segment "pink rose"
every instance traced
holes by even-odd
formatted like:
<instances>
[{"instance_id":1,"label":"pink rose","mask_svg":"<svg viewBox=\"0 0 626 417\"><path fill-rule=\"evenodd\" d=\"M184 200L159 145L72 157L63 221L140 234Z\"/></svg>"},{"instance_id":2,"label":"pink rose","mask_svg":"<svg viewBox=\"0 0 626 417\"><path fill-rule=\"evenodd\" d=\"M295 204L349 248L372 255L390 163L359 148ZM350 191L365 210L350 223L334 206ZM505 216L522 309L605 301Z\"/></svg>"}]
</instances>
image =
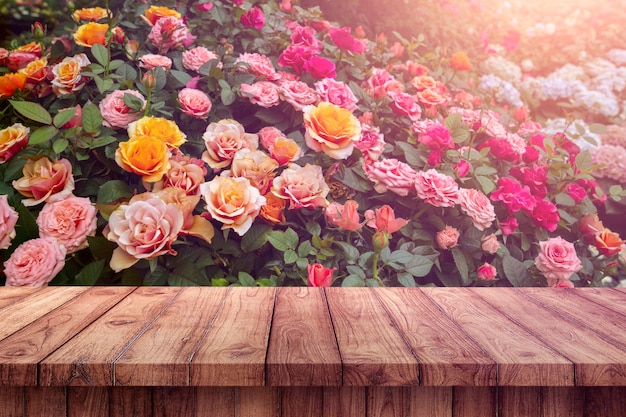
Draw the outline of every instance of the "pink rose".
<instances>
[{"instance_id":1,"label":"pink rose","mask_svg":"<svg viewBox=\"0 0 626 417\"><path fill-rule=\"evenodd\" d=\"M281 77L277 72L271 60L267 56L256 53L242 53L237 59L236 64L242 63L247 65L237 65L238 71L246 72L255 75L255 76L264 78L269 81L276 81Z\"/></svg>"},{"instance_id":2,"label":"pink rose","mask_svg":"<svg viewBox=\"0 0 626 417\"><path fill-rule=\"evenodd\" d=\"M384 205L374 210L366 210L365 215L367 222L367 226L370 227L379 232L383 232L391 234L396 232L409 223L408 220L401 218L396 218L393 208L388 205Z\"/></svg>"},{"instance_id":3,"label":"pink rose","mask_svg":"<svg viewBox=\"0 0 626 417\"><path fill-rule=\"evenodd\" d=\"M436 237L436 241L439 248L444 249L450 249L457 246L458 240L460 235L458 229L448 225L446 225L444 229L437 232Z\"/></svg>"},{"instance_id":4,"label":"pink rose","mask_svg":"<svg viewBox=\"0 0 626 417\"><path fill-rule=\"evenodd\" d=\"M285 137L285 134L280 130L273 126L268 126L261 129L258 133L259 139L261 144L264 148L269 150L272 146L273 147L277 138Z\"/></svg>"},{"instance_id":5,"label":"pink rose","mask_svg":"<svg viewBox=\"0 0 626 417\"><path fill-rule=\"evenodd\" d=\"M11 52L8 58L8 67L10 71L15 72L26 67L30 62L35 61L40 58L37 54L29 52L21 52Z\"/></svg>"},{"instance_id":6,"label":"pink rose","mask_svg":"<svg viewBox=\"0 0 626 417\"><path fill-rule=\"evenodd\" d=\"M259 81L252 84L241 84L240 88L241 88L242 95L249 97L251 103L267 108L280 104L279 87L271 81Z\"/></svg>"},{"instance_id":7,"label":"pink rose","mask_svg":"<svg viewBox=\"0 0 626 417\"><path fill-rule=\"evenodd\" d=\"M212 218L223 223L222 229L233 229L238 235L242 236L249 230L252 225L253 221L258 215L262 206L266 205L266 198L260 194L259 190L251 185L250 181L246 178L242 177L237 178L217 176L209 182L205 183L200 186L200 191L203 198L206 203L206 209Z\"/></svg>"},{"instance_id":8,"label":"pink rose","mask_svg":"<svg viewBox=\"0 0 626 417\"><path fill-rule=\"evenodd\" d=\"M213 8L214 4L209 2L205 3L200 3L195 5L196 9L200 11L207 12L211 10Z\"/></svg>"},{"instance_id":9,"label":"pink rose","mask_svg":"<svg viewBox=\"0 0 626 417\"><path fill-rule=\"evenodd\" d=\"M422 113L422 111L419 105L415 96L402 92L395 92L393 93L389 93L389 97L392 99L392 103L390 105L394 113L399 114L397 115L408 117L411 121L420 120Z\"/></svg>"},{"instance_id":10,"label":"pink rose","mask_svg":"<svg viewBox=\"0 0 626 417\"><path fill-rule=\"evenodd\" d=\"M197 71L206 63L212 60L219 60L219 57L213 52L202 46L198 46L194 48L183 52L182 55L182 62L185 69ZM218 65L221 66L221 63Z\"/></svg>"},{"instance_id":11,"label":"pink rose","mask_svg":"<svg viewBox=\"0 0 626 417\"><path fill-rule=\"evenodd\" d=\"M189 43L195 39L182 19L171 16L166 16L158 19L154 24L148 36L148 40L157 48L159 54L165 54L171 49Z\"/></svg>"},{"instance_id":12,"label":"pink rose","mask_svg":"<svg viewBox=\"0 0 626 417\"><path fill-rule=\"evenodd\" d=\"M308 61L308 59L317 54L317 51L310 47L298 45L290 45L285 49L283 50L279 57L278 64L283 67L291 67L297 74L301 74L304 68L304 64Z\"/></svg>"},{"instance_id":13,"label":"pink rose","mask_svg":"<svg viewBox=\"0 0 626 417\"><path fill-rule=\"evenodd\" d=\"M0 195L0 250L9 248L12 240L16 235L15 226L18 220L18 214L8 203L8 195Z\"/></svg>"},{"instance_id":14,"label":"pink rose","mask_svg":"<svg viewBox=\"0 0 626 417\"><path fill-rule=\"evenodd\" d=\"M480 266L477 270L477 272L479 279L486 281L490 281L494 280L497 275L497 271L495 267L494 266L490 264L485 262L484 264Z\"/></svg>"},{"instance_id":15,"label":"pink rose","mask_svg":"<svg viewBox=\"0 0 626 417\"><path fill-rule=\"evenodd\" d=\"M496 254L500 247L497 237L495 234L492 233L482 238L481 243L481 249L487 253L492 254Z\"/></svg>"},{"instance_id":16,"label":"pink rose","mask_svg":"<svg viewBox=\"0 0 626 417\"><path fill-rule=\"evenodd\" d=\"M194 195L198 194L200 185L205 182L205 177L207 174L207 170L202 160L190 157L177 152L170 159L170 168L164 176L164 187L174 187L179 188L185 191L186 195Z\"/></svg>"},{"instance_id":17,"label":"pink rose","mask_svg":"<svg viewBox=\"0 0 626 417\"><path fill-rule=\"evenodd\" d=\"M528 186L522 187L518 181L512 178L502 177L498 179L498 188L492 192L490 198L494 201L501 201L507 208L510 214L517 212L523 208L532 212L535 204L535 200L532 195Z\"/></svg>"},{"instance_id":18,"label":"pink rose","mask_svg":"<svg viewBox=\"0 0 626 417\"><path fill-rule=\"evenodd\" d=\"M507 219L503 221L500 222L500 227L502 231L505 236L509 235L515 232L519 226L519 224L517 220L514 216L512 216Z\"/></svg>"},{"instance_id":19,"label":"pink rose","mask_svg":"<svg viewBox=\"0 0 626 417\"><path fill-rule=\"evenodd\" d=\"M338 28L330 27L329 32L330 36L334 43L341 49L360 54L367 50L367 42L363 40L357 39L351 35L351 27L346 27Z\"/></svg>"},{"instance_id":20,"label":"pink rose","mask_svg":"<svg viewBox=\"0 0 626 417\"><path fill-rule=\"evenodd\" d=\"M64 129L69 129L75 127L82 127L82 107L79 105L75 105L77 106L58 110L60 115L62 112L75 110L74 116L61 127Z\"/></svg>"},{"instance_id":21,"label":"pink rose","mask_svg":"<svg viewBox=\"0 0 626 417\"><path fill-rule=\"evenodd\" d=\"M134 97L138 100L137 103L141 103L141 109L145 107L146 102L143 96L139 92L132 90L115 90L110 93L100 102L99 106L103 119L103 125L112 128L122 128L126 129L130 123L135 121L143 115L140 111L136 111L127 106L124 100L125 95L129 95Z\"/></svg>"},{"instance_id":22,"label":"pink rose","mask_svg":"<svg viewBox=\"0 0 626 417\"><path fill-rule=\"evenodd\" d=\"M459 189L458 195L461 209L470 217L474 225L478 230L482 231L491 226L492 222L496 219L495 210L488 197L485 196L481 191L474 189Z\"/></svg>"},{"instance_id":23,"label":"pink rose","mask_svg":"<svg viewBox=\"0 0 626 417\"><path fill-rule=\"evenodd\" d=\"M317 263L312 265L311 264L307 265L308 279L307 277L308 286L313 287L330 287L332 283L333 274L336 268L327 268L320 264Z\"/></svg>"},{"instance_id":24,"label":"pink rose","mask_svg":"<svg viewBox=\"0 0 626 417\"><path fill-rule=\"evenodd\" d=\"M321 207L325 207L329 204L326 198L330 190L325 180L320 166L308 164L302 167L292 162L280 175L274 179L271 191L274 195L289 202L289 209L293 209Z\"/></svg>"},{"instance_id":25,"label":"pink rose","mask_svg":"<svg viewBox=\"0 0 626 417\"><path fill-rule=\"evenodd\" d=\"M373 161L375 161L379 159L383 153L385 144L383 135L380 131L378 127L371 126L367 124L362 124L361 139L354 144L359 149L366 159Z\"/></svg>"},{"instance_id":26,"label":"pink rose","mask_svg":"<svg viewBox=\"0 0 626 417\"><path fill-rule=\"evenodd\" d=\"M160 67L167 71L171 69L172 64L172 60L168 57L162 55L154 54L145 54L139 58L140 63L139 66L144 69L151 70Z\"/></svg>"},{"instance_id":27,"label":"pink rose","mask_svg":"<svg viewBox=\"0 0 626 417\"><path fill-rule=\"evenodd\" d=\"M417 92L416 96L419 102L420 103L425 106L434 106L446 104L447 98L437 91L438 90L428 88L422 91Z\"/></svg>"},{"instance_id":28,"label":"pink rose","mask_svg":"<svg viewBox=\"0 0 626 417\"><path fill-rule=\"evenodd\" d=\"M66 249L63 245L59 243L53 238L39 238L26 241L19 245L4 264L4 272L6 276L6 286L32 286L39 287L47 285L63 268L65 264Z\"/></svg>"},{"instance_id":29,"label":"pink rose","mask_svg":"<svg viewBox=\"0 0 626 417\"><path fill-rule=\"evenodd\" d=\"M335 69L335 64L331 61L325 58L314 55L309 58L304 64L303 69L311 75L314 79L335 78L337 75Z\"/></svg>"},{"instance_id":30,"label":"pink rose","mask_svg":"<svg viewBox=\"0 0 626 417\"><path fill-rule=\"evenodd\" d=\"M203 92L201 90L189 88L183 88L178 95L178 102L183 113L191 117L199 119L207 119L209 113L212 107L212 104L209 97Z\"/></svg>"},{"instance_id":31,"label":"pink rose","mask_svg":"<svg viewBox=\"0 0 626 417\"><path fill-rule=\"evenodd\" d=\"M539 242L540 248L540 252L535 259L535 265L543 274L546 278L549 286L553 287L560 281L564 281L569 279L571 275L579 271L582 267L581 261L577 256L574 245L560 237L551 238L546 241Z\"/></svg>"},{"instance_id":32,"label":"pink rose","mask_svg":"<svg viewBox=\"0 0 626 417\"><path fill-rule=\"evenodd\" d=\"M391 158L378 161L371 161L366 159L364 165L364 169L367 176L374 184L375 190L379 193L384 193L389 190L401 196L407 196L411 190L415 188L415 181L417 177L417 173L409 165L394 158Z\"/></svg>"},{"instance_id":33,"label":"pink rose","mask_svg":"<svg viewBox=\"0 0 626 417\"><path fill-rule=\"evenodd\" d=\"M279 91L281 98L291 104L297 111L302 111L305 106L314 104L318 102L319 98L316 92L304 82L300 81L282 81L279 85Z\"/></svg>"},{"instance_id":34,"label":"pink rose","mask_svg":"<svg viewBox=\"0 0 626 417\"><path fill-rule=\"evenodd\" d=\"M578 184L574 183L572 183L567 186L566 191L569 196L577 203L581 203L587 196L587 192L586 191L583 187Z\"/></svg>"},{"instance_id":35,"label":"pink rose","mask_svg":"<svg viewBox=\"0 0 626 417\"><path fill-rule=\"evenodd\" d=\"M334 80L333 78L325 78L315 83L315 89L319 97L320 101L326 101L353 112L357 110L357 104L358 100L348 85L343 82Z\"/></svg>"},{"instance_id":36,"label":"pink rose","mask_svg":"<svg viewBox=\"0 0 626 417\"><path fill-rule=\"evenodd\" d=\"M96 217L97 211L95 207L88 198L82 198L71 195L66 198L52 203L46 203L37 218L37 222L40 237L45 238L49 237L55 239L60 243L64 245L69 255L88 246L87 236L95 236L97 219Z\"/></svg>"},{"instance_id":37,"label":"pink rose","mask_svg":"<svg viewBox=\"0 0 626 417\"><path fill-rule=\"evenodd\" d=\"M302 26L294 22L293 26L290 26L291 32L291 42L293 45L302 46L309 48L319 53L322 51L323 47L322 42L315 37L316 31L314 27L308 26Z\"/></svg>"},{"instance_id":38,"label":"pink rose","mask_svg":"<svg viewBox=\"0 0 626 417\"><path fill-rule=\"evenodd\" d=\"M244 27L249 28L254 28L258 30L262 29L265 23L265 17L260 7L254 6L249 10L241 15L240 21Z\"/></svg>"},{"instance_id":39,"label":"pink rose","mask_svg":"<svg viewBox=\"0 0 626 417\"><path fill-rule=\"evenodd\" d=\"M551 232L555 231L558 225L560 219L560 215L556 206L551 202L547 200L537 198L532 210L531 214L533 222L536 226L541 227Z\"/></svg>"},{"instance_id":40,"label":"pink rose","mask_svg":"<svg viewBox=\"0 0 626 417\"><path fill-rule=\"evenodd\" d=\"M417 172L415 182L415 187L418 197L423 199L426 202L436 207L452 207L459 202L460 197L458 185L454 179L433 169L426 171Z\"/></svg>"},{"instance_id":41,"label":"pink rose","mask_svg":"<svg viewBox=\"0 0 626 417\"><path fill-rule=\"evenodd\" d=\"M461 160L455 164L454 169L455 172L458 178L464 178L470 172L471 168L471 166L467 160Z\"/></svg>"},{"instance_id":42,"label":"pink rose","mask_svg":"<svg viewBox=\"0 0 626 417\"><path fill-rule=\"evenodd\" d=\"M117 272L130 267L141 259L151 259L167 253L175 255L176 251L171 246L184 226L184 213L176 203L165 203L162 199L154 197L145 199L141 195L137 195L126 204L122 204L110 215L108 224L103 231L104 236L109 240L116 243L119 247L114 250L110 265L113 270Z\"/></svg>"},{"instance_id":43,"label":"pink rose","mask_svg":"<svg viewBox=\"0 0 626 417\"><path fill-rule=\"evenodd\" d=\"M358 202L351 200L347 200L344 206L337 202L332 202L325 210L326 221L333 225L349 231L355 231L361 229L362 225L361 226L359 215L357 211L358 206Z\"/></svg>"},{"instance_id":44,"label":"pink rose","mask_svg":"<svg viewBox=\"0 0 626 417\"><path fill-rule=\"evenodd\" d=\"M222 169L230 165L237 151L241 149L246 148L254 150L258 148L258 136L254 134L250 134L246 133L243 126L237 121L230 119L223 119L218 122L213 122L208 125L205 132L202 137L205 143L206 149L202 155L202 159L215 171Z\"/></svg>"},{"instance_id":45,"label":"pink rose","mask_svg":"<svg viewBox=\"0 0 626 417\"><path fill-rule=\"evenodd\" d=\"M13 186L18 192L26 197L22 202L25 206L34 206L43 202L53 202L64 198L71 194L74 189L74 180L72 174L72 168L70 163L67 159L56 160L52 162L45 156L35 160L29 159L23 167L23 177L17 180L13 181Z\"/></svg>"},{"instance_id":46,"label":"pink rose","mask_svg":"<svg viewBox=\"0 0 626 417\"><path fill-rule=\"evenodd\" d=\"M375 98L381 98L386 97L388 91L387 86L391 83L396 81L392 75L387 71L383 69L374 68L371 75L367 81L367 89L370 94Z\"/></svg>"},{"instance_id":47,"label":"pink rose","mask_svg":"<svg viewBox=\"0 0 626 417\"><path fill-rule=\"evenodd\" d=\"M16 154L27 146L29 138L30 128L26 127L20 123L16 123L1 130L0 131L0 164L6 163L13 158Z\"/></svg>"}]
</instances>

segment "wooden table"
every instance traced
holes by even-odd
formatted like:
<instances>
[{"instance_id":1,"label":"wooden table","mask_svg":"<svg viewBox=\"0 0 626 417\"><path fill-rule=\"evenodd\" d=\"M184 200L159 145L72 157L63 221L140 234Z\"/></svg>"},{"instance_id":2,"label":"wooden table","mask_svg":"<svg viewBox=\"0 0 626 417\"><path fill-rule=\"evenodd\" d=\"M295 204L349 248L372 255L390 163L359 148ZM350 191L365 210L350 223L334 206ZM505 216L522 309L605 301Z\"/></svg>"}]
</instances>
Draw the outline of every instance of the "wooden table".
<instances>
[{"instance_id":1,"label":"wooden table","mask_svg":"<svg viewBox=\"0 0 626 417\"><path fill-rule=\"evenodd\" d=\"M623 417L626 413L626 289L473 289L455 288L383 289L104 287L0 288L0 417L113 416L364 417L408 416Z\"/></svg>"}]
</instances>

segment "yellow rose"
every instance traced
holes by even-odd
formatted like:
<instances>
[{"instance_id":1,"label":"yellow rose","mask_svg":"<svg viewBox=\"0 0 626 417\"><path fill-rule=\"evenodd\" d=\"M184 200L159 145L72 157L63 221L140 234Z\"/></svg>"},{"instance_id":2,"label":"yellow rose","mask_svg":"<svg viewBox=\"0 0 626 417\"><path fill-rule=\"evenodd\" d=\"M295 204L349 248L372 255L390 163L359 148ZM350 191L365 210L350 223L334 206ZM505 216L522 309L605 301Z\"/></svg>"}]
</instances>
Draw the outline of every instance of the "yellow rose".
<instances>
[{"instance_id":1,"label":"yellow rose","mask_svg":"<svg viewBox=\"0 0 626 417\"><path fill-rule=\"evenodd\" d=\"M1 130L0 131L0 165L12 159L15 154L27 146L30 130L30 128L26 127L20 123L16 123Z\"/></svg>"},{"instance_id":2,"label":"yellow rose","mask_svg":"<svg viewBox=\"0 0 626 417\"><path fill-rule=\"evenodd\" d=\"M186 136L179 128L174 121L168 120L164 118L156 117L144 117L134 122L133 122L128 125L128 134L130 138L137 136L150 136L159 139L167 145L169 149L176 149L186 142Z\"/></svg>"},{"instance_id":3,"label":"yellow rose","mask_svg":"<svg viewBox=\"0 0 626 417\"><path fill-rule=\"evenodd\" d=\"M149 136L136 136L125 142L120 143L115 155L115 160L120 167L129 172L141 175L144 182L154 183L161 180L163 176L170 168L170 153L165 143L159 139Z\"/></svg>"},{"instance_id":4,"label":"yellow rose","mask_svg":"<svg viewBox=\"0 0 626 417\"><path fill-rule=\"evenodd\" d=\"M322 102L317 106L308 106L303 109L304 124L306 128L305 139L308 146L316 152L323 152L334 159L345 159L351 155L354 147L354 143L360 139L361 133L361 125L357 118L348 110L328 102Z\"/></svg>"},{"instance_id":5,"label":"yellow rose","mask_svg":"<svg viewBox=\"0 0 626 417\"><path fill-rule=\"evenodd\" d=\"M104 24L92 22L85 24L80 26L74 34L74 39L76 44L87 47L90 47L96 44L106 45L106 33L109 27L108 24Z\"/></svg>"},{"instance_id":6,"label":"yellow rose","mask_svg":"<svg viewBox=\"0 0 626 417\"><path fill-rule=\"evenodd\" d=\"M77 10L73 14L74 20L78 22L83 21L87 21L96 22L102 19L104 19L111 15L110 11L101 7L94 7L90 8L84 8Z\"/></svg>"},{"instance_id":7,"label":"yellow rose","mask_svg":"<svg viewBox=\"0 0 626 417\"><path fill-rule=\"evenodd\" d=\"M157 6L153 5L148 8L145 12L145 16L152 25L154 25L158 19L169 16L177 18L181 18L181 14L177 11L164 6Z\"/></svg>"}]
</instances>

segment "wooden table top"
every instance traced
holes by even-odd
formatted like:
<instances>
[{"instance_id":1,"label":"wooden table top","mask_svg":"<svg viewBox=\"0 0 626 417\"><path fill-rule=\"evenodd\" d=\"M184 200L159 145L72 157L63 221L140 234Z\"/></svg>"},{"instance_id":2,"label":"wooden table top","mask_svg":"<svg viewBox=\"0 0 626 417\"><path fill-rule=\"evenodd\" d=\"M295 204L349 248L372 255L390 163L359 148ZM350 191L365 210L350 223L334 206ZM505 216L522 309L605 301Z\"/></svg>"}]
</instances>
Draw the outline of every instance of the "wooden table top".
<instances>
[{"instance_id":1,"label":"wooden table top","mask_svg":"<svg viewBox=\"0 0 626 417\"><path fill-rule=\"evenodd\" d=\"M96 287L5 288L0 288L0 386L65 386L69 385L122 386L365 386L369 385L476 386L626 386L626 289L466 288L323 288Z\"/></svg>"}]
</instances>

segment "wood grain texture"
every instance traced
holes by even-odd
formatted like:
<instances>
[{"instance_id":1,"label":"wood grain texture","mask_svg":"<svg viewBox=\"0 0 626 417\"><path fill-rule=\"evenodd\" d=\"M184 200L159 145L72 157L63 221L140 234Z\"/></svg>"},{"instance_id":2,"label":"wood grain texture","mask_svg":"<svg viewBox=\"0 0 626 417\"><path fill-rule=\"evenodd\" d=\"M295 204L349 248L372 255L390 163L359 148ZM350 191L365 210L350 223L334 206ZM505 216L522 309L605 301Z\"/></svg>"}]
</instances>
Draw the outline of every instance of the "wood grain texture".
<instances>
[{"instance_id":1,"label":"wood grain texture","mask_svg":"<svg viewBox=\"0 0 626 417\"><path fill-rule=\"evenodd\" d=\"M280 412L281 417L323 417L323 387L300 387L291 387L279 388L280 398Z\"/></svg>"},{"instance_id":2,"label":"wood grain texture","mask_svg":"<svg viewBox=\"0 0 626 417\"><path fill-rule=\"evenodd\" d=\"M626 385L626 354L624 350L601 337L596 333L574 322L566 320L552 310L544 308L518 291L501 291L501 289L494 289L488 293L480 291L480 296L500 311L506 311L506 315L512 320L525 328L546 345L575 363L577 385Z\"/></svg>"},{"instance_id":3,"label":"wood grain texture","mask_svg":"<svg viewBox=\"0 0 626 417\"><path fill-rule=\"evenodd\" d=\"M110 401L108 387L67 387L67 412L68 417L109 417L109 407Z\"/></svg>"},{"instance_id":4,"label":"wood grain texture","mask_svg":"<svg viewBox=\"0 0 626 417\"><path fill-rule=\"evenodd\" d=\"M267 384L273 386L323 386L342 385L342 364L323 290L319 288L280 288L277 292L267 359Z\"/></svg>"},{"instance_id":5,"label":"wood grain texture","mask_svg":"<svg viewBox=\"0 0 626 417\"><path fill-rule=\"evenodd\" d=\"M24 414L25 417L67 417L66 396L66 387L25 387Z\"/></svg>"},{"instance_id":6,"label":"wood grain texture","mask_svg":"<svg viewBox=\"0 0 626 417\"><path fill-rule=\"evenodd\" d=\"M0 288L0 308L10 305L23 298L30 296L46 287L10 287L5 286Z\"/></svg>"},{"instance_id":7,"label":"wood grain texture","mask_svg":"<svg viewBox=\"0 0 626 417\"><path fill-rule=\"evenodd\" d=\"M39 370L39 385L86 385L99 386L114 385L113 370L113 363L136 337L142 333L145 329L165 307L179 292L180 288L164 287L146 287L139 288L65 344L40 363Z\"/></svg>"},{"instance_id":8,"label":"wood grain texture","mask_svg":"<svg viewBox=\"0 0 626 417\"><path fill-rule=\"evenodd\" d=\"M566 291L573 292L580 297L584 298L586 303L590 301L594 303L610 309L613 311L618 312L622 314L626 314L626 292L620 291L618 289L602 288L577 288Z\"/></svg>"},{"instance_id":9,"label":"wood grain texture","mask_svg":"<svg viewBox=\"0 0 626 417\"><path fill-rule=\"evenodd\" d=\"M498 385L559 386L574 385L574 367L571 361L555 352L553 348L547 346L528 331L512 321L477 295L491 294L495 298L498 288L483 288L477 291L456 287L453 292L445 288L423 288L422 290L456 323L494 359L498 366Z\"/></svg>"},{"instance_id":10,"label":"wood grain texture","mask_svg":"<svg viewBox=\"0 0 626 417\"><path fill-rule=\"evenodd\" d=\"M498 417L537 417L538 413L541 408L541 391L540 387L499 387L498 394Z\"/></svg>"},{"instance_id":11,"label":"wood grain texture","mask_svg":"<svg viewBox=\"0 0 626 417\"><path fill-rule=\"evenodd\" d=\"M497 387L453 387L453 403L452 403L453 417L496 417L497 405Z\"/></svg>"},{"instance_id":12,"label":"wood grain texture","mask_svg":"<svg viewBox=\"0 0 626 417\"><path fill-rule=\"evenodd\" d=\"M153 417L195 417L195 407L194 390L188 387L166 387L161 386L153 388Z\"/></svg>"},{"instance_id":13,"label":"wood grain texture","mask_svg":"<svg viewBox=\"0 0 626 417\"><path fill-rule=\"evenodd\" d=\"M24 387L20 387L0 386L0 417L19 417L23 415L24 407Z\"/></svg>"},{"instance_id":14,"label":"wood grain texture","mask_svg":"<svg viewBox=\"0 0 626 417\"><path fill-rule=\"evenodd\" d=\"M541 417L583 417L584 407L584 387L541 387Z\"/></svg>"},{"instance_id":15,"label":"wood grain texture","mask_svg":"<svg viewBox=\"0 0 626 417\"><path fill-rule=\"evenodd\" d=\"M409 387L381 386L371 386L366 388L367 413L367 417L404 417L408 416L409 406Z\"/></svg>"},{"instance_id":16,"label":"wood grain texture","mask_svg":"<svg viewBox=\"0 0 626 417\"><path fill-rule=\"evenodd\" d=\"M255 417L280 417L279 400L279 387L240 387L238 390L237 402L238 406L238 416Z\"/></svg>"},{"instance_id":17,"label":"wood grain texture","mask_svg":"<svg viewBox=\"0 0 626 417\"><path fill-rule=\"evenodd\" d=\"M365 288L327 288L327 297L343 364L343 384L356 386L373 385L417 385L419 381L419 363L371 289Z\"/></svg>"},{"instance_id":18,"label":"wood grain texture","mask_svg":"<svg viewBox=\"0 0 626 417\"><path fill-rule=\"evenodd\" d=\"M585 396L584 417L623 417L626 409L626 387L585 387Z\"/></svg>"},{"instance_id":19,"label":"wood grain texture","mask_svg":"<svg viewBox=\"0 0 626 417\"><path fill-rule=\"evenodd\" d=\"M419 387L410 387L409 400L409 416L430 417L452 417L452 411L453 387L441 387L421 386Z\"/></svg>"},{"instance_id":20,"label":"wood grain texture","mask_svg":"<svg viewBox=\"0 0 626 417\"><path fill-rule=\"evenodd\" d=\"M233 387L196 387L196 414L198 417L202 416L219 417L236 417L236 400L235 402L237 388Z\"/></svg>"},{"instance_id":21,"label":"wood grain texture","mask_svg":"<svg viewBox=\"0 0 626 417\"><path fill-rule=\"evenodd\" d=\"M37 384L37 363L61 346L135 289L131 287L91 287L90 289L18 331L10 337L0 341L0 383L10 385L28 385L32 386Z\"/></svg>"},{"instance_id":22,"label":"wood grain texture","mask_svg":"<svg viewBox=\"0 0 626 417\"><path fill-rule=\"evenodd\" d=\"M380 299L420 363L420 384L426 386L496 385L496 364L478 345L453 322L429 299L421 292L406 288L375 290L376 296Z\"/></svg>"},{"instance_id":23,"label":"wood grain texture","mask_svg":"<svg viewBox=\"0 0 626 417\"><path fill-rule=\"evenodd\" d=\"M275 293L275 288L257 288L243 287L231 289L226 296L224 303L207 335L203 341L191 364L191 384L195 386L259 386L265 384L265 365Z\"/></svg>"},{"instance_id":24,"label":"wood grain texture","mask_svg":"<svg viewBox=\"0 0 626 417\"><path fill-rule=\"evenodd\" d=\"M366 417L366 387L324 387L324 402L323 417Z\"/></svg>"},{"instance_id":25,"label":"wood grain texture","mask_svg":"<svg viewBox=\"0 0 626 417\"><path fill-rule=\"evenodd\" d=\"M207 292L195 291L185 287L176 298L150 325L142 334L131 343L125 351L114 363L115 385L142 386L185 386L190 384L190 362L200 343L205 336L228 290L227 288L216 288L212 291Z\"/></svg>"},{"instance_id":26,"label":"wood grain texture","mask_svg":"<svg viewBox=\"0 0 626 417\"><path fill-rule=\"evenodd\" d=\"M110 387L110 403L109 407L110 413L110 417L153 417L153 396L151 387Z\"/></svg>"}]
</instances>

